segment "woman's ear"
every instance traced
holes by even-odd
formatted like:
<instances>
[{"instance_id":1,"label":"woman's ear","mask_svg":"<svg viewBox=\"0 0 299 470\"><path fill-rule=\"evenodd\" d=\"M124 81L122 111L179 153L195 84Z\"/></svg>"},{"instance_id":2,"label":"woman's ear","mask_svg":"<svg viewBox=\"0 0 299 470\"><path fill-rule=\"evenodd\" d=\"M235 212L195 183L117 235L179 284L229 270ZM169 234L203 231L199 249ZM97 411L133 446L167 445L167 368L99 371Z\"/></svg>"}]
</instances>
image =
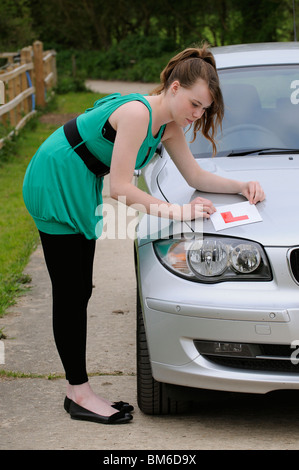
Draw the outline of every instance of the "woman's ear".
<instances>
[{"instance_id":1,"label":"woman's ear","mask_svg":"<svg viewBox=\"0 0 299 470\"><path fill-rule=\"evenodd\" d=\"M170 86L171 91L172 95L175 95L179 89L180 87L181 86L179 81L177 80L175 80Z\"/></svg>"}]
</instances>

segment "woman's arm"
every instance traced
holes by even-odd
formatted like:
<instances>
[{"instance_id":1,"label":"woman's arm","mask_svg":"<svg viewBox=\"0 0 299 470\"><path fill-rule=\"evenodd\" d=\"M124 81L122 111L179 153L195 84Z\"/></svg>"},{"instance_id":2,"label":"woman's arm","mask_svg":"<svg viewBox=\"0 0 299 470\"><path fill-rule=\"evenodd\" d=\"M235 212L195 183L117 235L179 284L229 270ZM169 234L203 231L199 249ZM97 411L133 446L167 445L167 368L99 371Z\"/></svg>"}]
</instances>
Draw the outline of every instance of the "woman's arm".
<instances>
[{"instance_id":1,"label":"woman's arm","mask_svg":"<svg viewBox=\"0 0 299 470\"><path fill-rule=\"evenodd\" d=\"M208 217L215 209L210 201L200 198L193 201L185 207L159 200L136 187L132 182L137 155L141 145L146 136L149 122L149 114L146 108L142 103L136 102L130 102L112 116L113 125L117 128L117 133L112 158L110 172L110 196L115 199L120 199L128 205L145 212L154 215L179 220L201 217Z\"/></svg>"},{"instance_id":2,"label":"woman's arm","mask_svg":"<svg viewBox=\"0 0 299 470\"><path fill-rule=\"evenodd\" d=\"M187 144L183 130L174 123L167 125L167 130L163 144L179 170L190 186L204 192L227 193L241 193L252 203L257 203L265 198L264 192L258 182L243 182L225 178L202 169L195 160Z\"/></svg>"}]
</instances>

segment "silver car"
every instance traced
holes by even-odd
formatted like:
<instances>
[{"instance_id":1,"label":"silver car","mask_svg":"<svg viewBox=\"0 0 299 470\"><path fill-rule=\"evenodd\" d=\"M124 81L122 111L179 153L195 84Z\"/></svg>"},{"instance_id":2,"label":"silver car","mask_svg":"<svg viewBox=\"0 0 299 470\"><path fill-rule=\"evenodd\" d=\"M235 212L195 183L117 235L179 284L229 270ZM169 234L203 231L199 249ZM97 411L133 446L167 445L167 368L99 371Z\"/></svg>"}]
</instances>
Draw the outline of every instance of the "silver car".
<instances>
[{"instance_id":1,"label":"silver car","mask_svg":"<svg viewBox=\"0 0 299 470\"><path fill-rule=\"evenodd\" d=\"M259 180L266 194L266 199L256 206L262 221L240 225L228 224L224 229L216 230L212 220L179 223L144 215L138 224L135 245L135 259L137 278L137 383L139 408L150 415L177 412L187 399L197 400L216 391L256 393L260 394L283 389L299 389L299 42L244 45L213 48L225 103L225 117L222 130L217 136L218 146L217 156L213 158L211 144L200 135L189 147L201 168L238 180ZM141 173L148 190L154 196L169 202L183 204L198 196L210 198L217 208L245 201L243 195L206 194L196 191L187 184L162 146L151 162Z\"/></svg>"}]
</instances>

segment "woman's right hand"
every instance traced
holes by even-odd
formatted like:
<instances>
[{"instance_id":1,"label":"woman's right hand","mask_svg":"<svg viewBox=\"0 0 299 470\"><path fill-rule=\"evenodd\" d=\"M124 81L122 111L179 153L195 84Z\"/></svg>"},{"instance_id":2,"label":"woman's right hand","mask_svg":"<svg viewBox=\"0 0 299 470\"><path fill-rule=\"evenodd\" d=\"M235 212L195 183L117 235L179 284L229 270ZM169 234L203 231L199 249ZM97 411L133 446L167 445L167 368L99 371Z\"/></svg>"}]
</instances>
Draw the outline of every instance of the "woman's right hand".
<instances>
[{"instance_id":1,"label":"woman's right hand","mask_svg":"<svg viewBox=\"0 0 299 470\"><path fill-rule=\"evenodd\" d=\"M210 215L214 213L216 209L211 201L207 199L201 197L197 197L188 204L182 205L182 220L193 220L199 218L210 218Z\"/></svg>"}]
</instances>

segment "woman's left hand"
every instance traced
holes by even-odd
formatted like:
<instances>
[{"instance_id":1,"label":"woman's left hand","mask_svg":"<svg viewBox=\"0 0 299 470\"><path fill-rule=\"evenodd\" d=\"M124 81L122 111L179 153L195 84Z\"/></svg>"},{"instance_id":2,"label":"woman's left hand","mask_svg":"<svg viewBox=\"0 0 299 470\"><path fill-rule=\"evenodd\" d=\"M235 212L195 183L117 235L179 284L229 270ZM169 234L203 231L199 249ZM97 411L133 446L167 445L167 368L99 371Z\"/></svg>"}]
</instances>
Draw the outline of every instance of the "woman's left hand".
<instances>
[{"instance_id":1,"label":"woman's left hand","mask_svg":"<svg viewBox=\"0 0 299 470\"><path fill-rule=\"evenodd\" d=\"M244 183L241 193L242 194L248 199L251 204L255 204L264 200L265 198L265 194L259 182L254 181L251 181Z\"/></svg>"}]
</instances>

